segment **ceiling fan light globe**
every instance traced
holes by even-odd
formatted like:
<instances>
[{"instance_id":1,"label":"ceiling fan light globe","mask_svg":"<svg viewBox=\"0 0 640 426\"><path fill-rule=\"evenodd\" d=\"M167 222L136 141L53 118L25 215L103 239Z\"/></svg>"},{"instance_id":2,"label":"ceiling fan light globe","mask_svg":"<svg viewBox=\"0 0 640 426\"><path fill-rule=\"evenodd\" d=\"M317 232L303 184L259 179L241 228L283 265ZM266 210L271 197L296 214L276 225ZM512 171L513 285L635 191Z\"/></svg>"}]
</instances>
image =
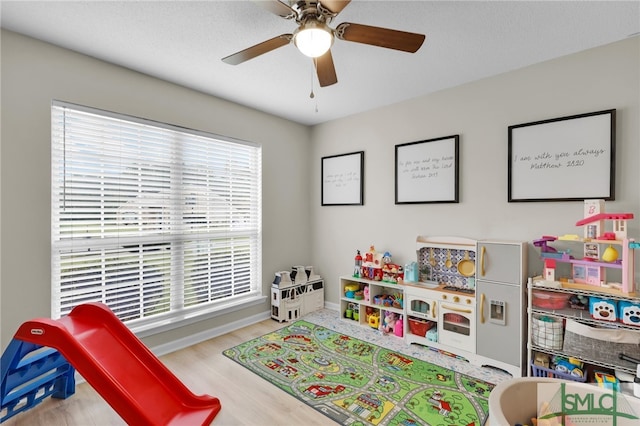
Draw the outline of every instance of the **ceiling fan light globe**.
<instances>
[{"instance_id":1,"label":"ceiling fan light globe","mask_svg":"<svg viewBox=\"0 0 640 426\"><path fill-rule=\"evenodd\" d=\"M312 26L308 27L302 28L295 33L294 42L299 51L308 57L315 58L324 55L330 48L333 42L333 35L330 30L326 29L321 26Z\"/></svg>"}]
</instances>

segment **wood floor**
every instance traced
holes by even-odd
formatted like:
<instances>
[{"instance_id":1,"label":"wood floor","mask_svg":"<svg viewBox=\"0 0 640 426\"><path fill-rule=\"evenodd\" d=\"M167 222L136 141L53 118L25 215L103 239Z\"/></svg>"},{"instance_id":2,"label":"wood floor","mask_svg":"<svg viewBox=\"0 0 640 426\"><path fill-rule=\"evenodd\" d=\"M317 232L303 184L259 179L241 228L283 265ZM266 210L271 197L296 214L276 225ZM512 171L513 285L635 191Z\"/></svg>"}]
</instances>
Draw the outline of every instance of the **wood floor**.
<instances>
[{"instance_id":1,"label":"wood floor","mask_svg":"<svg viewBox=\"0 0 640 426\"><path fill-rule=\"evenodd\" d=\"M270 332L284 326L273 320L269 319L256 324L161 357L162 362L191 390L196 394L207 394L218 397L222 404L222 409L213 422L214 426L231 425L327 425L336 424L324 416L223 355L222 351L243 342ZM125 425L120 417L87 382L76 386L76 394L65 400L48 398L37 406L8 420L2 426L58 426Z\"/></svg>"}]
</instances>

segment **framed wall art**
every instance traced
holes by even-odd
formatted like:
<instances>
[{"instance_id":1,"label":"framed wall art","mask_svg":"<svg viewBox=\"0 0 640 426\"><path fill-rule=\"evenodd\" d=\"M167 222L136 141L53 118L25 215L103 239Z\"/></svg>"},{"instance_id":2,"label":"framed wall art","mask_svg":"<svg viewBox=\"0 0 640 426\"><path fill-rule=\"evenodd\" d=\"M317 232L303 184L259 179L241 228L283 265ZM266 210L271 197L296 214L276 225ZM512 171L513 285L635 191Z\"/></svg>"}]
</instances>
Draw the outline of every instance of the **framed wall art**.
<instances>
[{"instance_id":1,"label":"framed wall art","mask_svg":"<svg viewBox=\"0 0 640 426\"><path fill-rule=\"evenodd\" d=\"M454 135L438 138L402 144L395 146L395 204L442 203L458 203L459 189L459 135Z\"/></svg>"},{"instance_id":2,"label":"framed wall art","mask_svg":"<svg viewBox=\"0 0 640 426\"><path fill-rule=\"evenodd\" d=\"M349 205L364 205L364 199L363 193L364 185L364 151L350 153L330 156L321 158L321 205L326 206Z\"/></svg>"},{"instance_id":3,"label":"framed wall art","mask_svg":"<svg viewBox=\"0 0 640 426\"><path fill-rule=\"evenodd\" d=\"M508 202L553 201L581 201L592 198L610 200L615 200L615 141L616 109L601 111L509 126L508 131Z\"/></svg>"}]
</instances>

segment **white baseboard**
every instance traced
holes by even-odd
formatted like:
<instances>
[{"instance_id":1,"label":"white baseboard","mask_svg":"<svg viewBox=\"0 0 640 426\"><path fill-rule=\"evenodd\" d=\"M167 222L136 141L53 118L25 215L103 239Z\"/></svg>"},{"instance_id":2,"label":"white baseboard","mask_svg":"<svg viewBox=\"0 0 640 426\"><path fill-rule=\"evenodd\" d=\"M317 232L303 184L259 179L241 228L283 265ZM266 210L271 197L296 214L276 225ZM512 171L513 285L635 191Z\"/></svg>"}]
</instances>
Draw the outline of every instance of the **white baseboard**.
<instances>
[{"instance_id":1,"label":"white baseboard","mask_svg":"<svg viewBox=\"0 0 640 426\"><path fill-rule=\"evenodd\" d=\"M325 309L327 309L332 310L338 312L340 309L340 305L338 304L327 302L326 301L324 305Z\"/></svg>"},{"instance_id":2,"label":"white baseboard","mask_svg":"<svg viewBox=\"0 0 640 426\"><path fill-rule=\"evenodd\" d=\"M159 357L188 347L219 336L259 322L264 320L270 318L270 311L265 312L244 318L243 319L210 329L206 331L194 334L151 348L150 349L155 355Z\"/></svg>"}]
</instances>

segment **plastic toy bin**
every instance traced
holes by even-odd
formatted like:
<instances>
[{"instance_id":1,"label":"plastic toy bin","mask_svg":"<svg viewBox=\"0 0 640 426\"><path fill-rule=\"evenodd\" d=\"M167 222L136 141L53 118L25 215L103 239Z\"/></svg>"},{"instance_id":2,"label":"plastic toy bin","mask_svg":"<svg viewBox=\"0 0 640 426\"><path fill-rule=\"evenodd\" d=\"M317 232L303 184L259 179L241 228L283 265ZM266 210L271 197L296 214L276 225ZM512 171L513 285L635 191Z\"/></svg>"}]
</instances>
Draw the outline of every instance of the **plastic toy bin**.
<instances>
[{"instance_id":1,"label":"plastic toy bin","mask_svg":"<svg viewBox=\"0 0 640 426\"><path fill-rule=\"evenodd\" d=\"M569 294L550 292L538 290L532 290L532 305L539 308L548 309L562 309L567 308L570 296Z\"/></svg>"},{"instance_id":2,"label":"plastic toy bin","mask_svg":"<svg viewBox=\"0 0 640 426\"><path fill-rule=\"evenodd\" d=\"M411 333L418 336L425 337L428 330L430 330L435 324L434 322L420 319L408 318L409 329Z\"/></svg>"},{"instance_id":3,"label":"plastic toy bin","mask_svg":"<svg viewBox=\"0 0 640 426\"><path fill-rule=\"evenodd\" d=\"M532 361L531 365L532 375L534 377L548 377L574 381L579 382L585 382L587 378L586 374L581 377L575 376L541 366L535 365Z\"/></svg>"}]
</instances>

